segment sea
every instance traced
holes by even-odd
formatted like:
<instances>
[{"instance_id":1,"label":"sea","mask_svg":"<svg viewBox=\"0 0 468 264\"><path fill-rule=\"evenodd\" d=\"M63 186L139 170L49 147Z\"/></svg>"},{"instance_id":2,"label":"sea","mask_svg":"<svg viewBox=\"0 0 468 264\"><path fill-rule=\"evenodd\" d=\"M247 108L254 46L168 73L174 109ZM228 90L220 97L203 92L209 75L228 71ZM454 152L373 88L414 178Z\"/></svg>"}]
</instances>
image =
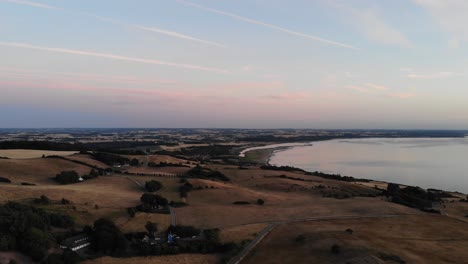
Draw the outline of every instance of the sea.
<instances>
[{"instance_id":1,"label":"sea","mask_svg":"<svg viewBox=\"0 0 468 264\"><path fill-rule=\"evenodd\" d=\"M269 161L270 165L285 166L293 166L309 171L318 171L355 177L396 183L426 188L431 188L468 193L468 138L367 138L365 139L340 139L302 144L294 144L285 149L284 147L274 152Z\"/></svg>"}]
</instances>

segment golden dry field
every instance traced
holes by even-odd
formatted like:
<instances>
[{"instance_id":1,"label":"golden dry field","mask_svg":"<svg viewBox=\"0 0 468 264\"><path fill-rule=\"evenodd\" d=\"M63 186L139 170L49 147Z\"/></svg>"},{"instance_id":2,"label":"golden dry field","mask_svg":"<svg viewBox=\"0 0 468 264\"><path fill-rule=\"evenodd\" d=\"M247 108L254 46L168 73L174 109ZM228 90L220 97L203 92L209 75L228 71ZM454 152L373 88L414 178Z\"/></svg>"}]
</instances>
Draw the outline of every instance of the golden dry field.
<instances>
[{"instance_id":1,"label":"golden dry field","mask_svg":"<svg viewBox=\"0 0 468 264\"><path fill-rule=\"evenodd\" d=\"M26 159L39 158L43 156L43 155L47 156L51 155L64 156L69 156L74 154L78 152L74 151L62 151L40 150L18 149L0 149L0 157L5 157L13 159Z\"/></svg>"},{"instance_id":2,"label":"golden dry field","mask_svg":"<svg viewBox=\"0 0 468 264\"><path fill-rule=\"evenodd\" d=\"M420 215L401 216L384 218L374 218L335 220L313 221L286 224L278 226L263 239L260 243L246 258L243 263L330 263L399 263L390 260L399 258L407 263L465 263L468 258L468 251L464 250L468 247L468 231L466 223L445 216L424 214ZM331 248L335 244L339 246L339 253L332 253ZM351 228L352 233L344 231ZM296 238L303 235L303 239Z\"/></svg>"}]
</instances>

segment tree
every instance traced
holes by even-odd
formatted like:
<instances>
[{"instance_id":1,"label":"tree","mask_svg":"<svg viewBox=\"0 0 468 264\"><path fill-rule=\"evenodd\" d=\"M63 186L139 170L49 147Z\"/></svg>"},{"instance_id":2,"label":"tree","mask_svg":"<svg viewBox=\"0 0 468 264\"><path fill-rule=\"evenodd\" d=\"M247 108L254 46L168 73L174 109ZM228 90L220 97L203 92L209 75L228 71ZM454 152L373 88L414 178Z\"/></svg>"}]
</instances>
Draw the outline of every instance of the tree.
<instances>
[{"instance_id":1,"label":"tree","mask_svg":"<svg viewBox=\"0 0 468 264\"><path fill-rule=\"evenodd\" d=\"M94 231L92 236L94 249L98 252L111 253L121 253L125 252L128 246L128 241L118 227L111 221L107 219L102 218L95 221L94 226Z\"/></svg>"},{"instance_id":2,"label":"tree","mask_svg":"<svg viewBox=\"0 0 468 264\"><path fill-rule=\"evenodd\" d=\"M139 161L138 159L134 158L130 161L130 165L133 166L138 166L140 162Z\"/></svg>"},{"instance_id":3,"label":"tree","mask_svg":"<svg viewBox=\"0 0 468 264\"><path fill-rule=\"evenodd\" d=\"M162 183L158 181L152 180L145 183L145 189L149 192L154 192L160 190L162 187Z\"/></svg>"},{"instance_id":4,"label":"tree","mask_svg":"<svg viewBox=\"0 0 468 264\"><path fill-rule=\"evenodd\" d=\"M262 199L258 199L257 202L258 205L262 205L266 202Z\"/></svg>"},{"instance_id":5,"label":"tree","mask_svg":"<svg viewBox=\"0 0 468 264\"><path fill-rule=\"evenodd\" d=\"M150 237L154 237L154 235L158 230L157 224L153 222L148 221L145 226L146 230L147 230Z\"/></svg>"}]
</instances>

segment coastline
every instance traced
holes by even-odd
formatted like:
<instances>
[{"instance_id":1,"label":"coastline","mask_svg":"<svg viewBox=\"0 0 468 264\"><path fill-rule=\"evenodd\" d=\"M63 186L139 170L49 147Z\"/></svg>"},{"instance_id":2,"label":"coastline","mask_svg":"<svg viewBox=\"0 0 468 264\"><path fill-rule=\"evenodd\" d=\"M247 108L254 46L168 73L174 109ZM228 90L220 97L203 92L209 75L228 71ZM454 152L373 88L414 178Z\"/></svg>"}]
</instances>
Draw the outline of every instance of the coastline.
<instances>
[{"instance_id":1,"label":"coastline","mask_svg":"<svg viewBox=\"0 0 468 264\"><path fill-rule=\"evenodd\" d=\"M279 165L271 164L272 159L276 153L288 150L296 147L309 146L313 146L315 142L309 142L305 143L291 143L281 144L284 146L277 146L278 144L267 145L255 148L250 148L243 150L247 157L249 152L263 151L263 155L261 159L255 160L260 164L271 166L288 166L286 165ZM375 179L362 177L356 177L351 175L348 177L352 177L358 180L369 180L370 182L384 184L384 185L391 184L396 184L402 187L420 187L420 184L414 184L402 183L398 181L384 180ZM453 189L434 186L427 186L421 188L428 190L432 189L437 190L442 190L450 193L457 194L468 194L466 191L457 190ZM395 139L393 138L382 138L371 138L374 139ZM311 172L311 171L303 169L304 168L296 167L307 172ZM338 138L333 140L350 140L348 139L342 139ZM338 172L333 172L338 175L342 175ZM401 139L407 139L405 136ZM418 137L414 139L422 139ZM433 139L432 137L427 139ZM347 142L350 143L355 143L353 142Z\"/></svg>"}]
</instances>

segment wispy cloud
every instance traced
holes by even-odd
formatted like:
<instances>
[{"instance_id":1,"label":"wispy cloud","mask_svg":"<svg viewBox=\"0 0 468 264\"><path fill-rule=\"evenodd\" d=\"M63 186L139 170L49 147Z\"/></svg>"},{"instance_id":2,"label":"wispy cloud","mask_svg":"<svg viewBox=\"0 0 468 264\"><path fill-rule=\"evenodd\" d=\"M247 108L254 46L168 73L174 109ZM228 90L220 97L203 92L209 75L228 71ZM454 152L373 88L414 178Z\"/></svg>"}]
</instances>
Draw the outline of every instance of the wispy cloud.
<instances>
[{"instance_id":1,"label":"wispy cloud","mask_svg":"<svg viewBox=\"0 0 468 264\"><path fill-rule=\"evenodd\" d=\"M422 74L410 73L406 76L409 78L414 79L441 79L450 78L461 74L459 74L452 72L435 72L437 73L427 74Z\"/></svg>"},{"instance_id":2,"label":"wispy cloud","mask_svg":"<svg viewBox=\"0 0 468 264\"><path fill-rule=\"evenodd\" d=\"M214 46L222 47L226 47L225 45L211 41L205 40L184 34L177 32L155 27L152 27L134 24L124 22L114 19L100 16L88 13L78 12L72 12L79 15L91 17L110 23L116 24L122 26L126 26L145 31L157 33L177 38L196 42ZM30 1L18 0L0 0L17 4L26 5L41 8L49 9L64 10L63 8L57 7L35 2Z\"/></svg>"},{"instance_id":3,"label":"wispy cloud","mask_svg":"<svg viewBox=\"0 0 468 264\"><path fill-rule=\"evenodd\" d=\"M192 41L209 45L221 47L225 48L226 46L222 44L198 38L177 32L159 28L155 27L152 27L128 23L113 19L90 14L85 14L87 15L103 21L119 25L133 28L145 31L158 33L161 34L177 38Z\"/></svg>"},{"instance_id":4,"label":"wispy cloud","mask_svg":"<svg viewBox=\"0 0 468 264\"><path fill-rule=\"evenodd\" d=\"M185 64L165 61L150 59L131 57L113 54L93 52L89 51L76 50L70 49L39 46L26 43L4 42L0 42L0 46L5 46L21 48L29 49L34 50L39 50L51 52L77 55L103 58L123 61L141 63L148 64L161 65L182 68L198 70L213 72L218 73L228 73L228 71L224 69L215 68L207 67L199 65Z\"/></svg>"},{"instance_id":5,"label":"wispy cloud","mask_svg":"<svg viewBox=\"0 0 468 264\"><path fill-rule=\"evenodd\" d=\"M23 0L0 0L1 1L7 2L24 5L41 8L48 9L57 9L57 10L61 9L61 8L53 6L40 3L36 2L29 1Z\"/></svg>"},{"instance_id":6,"label":"wispy cloud","mask_svg":"<svg viewBox=\"0 0 468 264\"><path fill-rule=\"evenodd\" d=\"M357 48L353 46L343 43L315 36L304 33L291 30L278 26L245 17L235 14L216 9L208 7L194 3L182 0L176 0L176 1L185 5L194 7L210 12L218 14L235 19L241 21L266 27L292 35L309 39L327 44L341 47L351 49L357 50Z\"/></svg>"},{"instance_id":7,"label":"wispy cloud","mask_svg":"<svg viewBox=\"0 0 468 264\"><path fill-rule=\"evenodd\" d=\"M385 91L389 89L388 88L382 85L379 85L371 83L365 83L365 87L366 86L373 89L381 91Z\"/></svg>"}]
</instances>

